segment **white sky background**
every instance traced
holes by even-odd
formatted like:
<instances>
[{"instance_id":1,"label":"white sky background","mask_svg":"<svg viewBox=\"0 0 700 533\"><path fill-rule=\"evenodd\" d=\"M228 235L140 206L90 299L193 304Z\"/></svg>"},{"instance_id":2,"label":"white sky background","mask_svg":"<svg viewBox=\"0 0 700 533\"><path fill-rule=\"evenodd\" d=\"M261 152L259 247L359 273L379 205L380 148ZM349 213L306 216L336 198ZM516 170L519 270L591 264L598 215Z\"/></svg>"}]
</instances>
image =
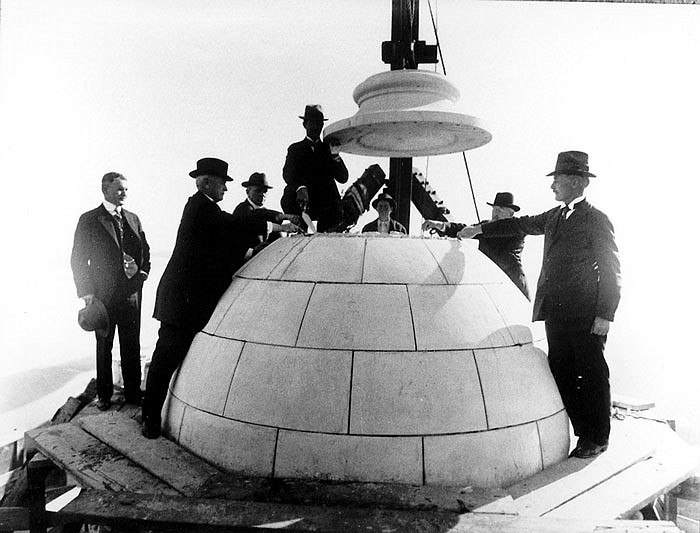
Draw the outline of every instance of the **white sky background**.
<instances>
[{"instance_id":1,"label":"white sky background","mask_svg":"<svg viewBox=\"0 0 700 533\"><path fill-rule=\"evenodd\" d=\"M129 177L128 208L140 215L155 255L154 273L162 271L171 250L184 202L195 191L189 172L199 157L214 156L229 160L233 182L221 207L230 211L245 195L239 184L254 171L265 171L274 186L266 203L277 209L283 186L281 170L288 145L304 136L299 116L307 103L322 103L331 122L356 113L351 91L368 76L389 69L381 62L380 43L390 38L391 2L375 0L235 1L160 0L3 0L0 15L0 167L4 185L0 208L0 235L3 249L1 375L91 353L94 340L74 323L80 302L75 296L68 260L77 217L101 202L100 177L111 169ZM607 352L615 391L654 399L690 417L697 417L699 362L697 339L697 267L696 202L700 198L697 125L700 121L700 9L693 6L669 5L437 0L439 35L449 78L461 90L461 108L487 122L494 141L467 154L482 219L497 190L511 190L526 214L536 214L554 205L548 177L560 150L587 150L594 178L587 197L610 216L616 228L623 268L623 299L609 339ZM461 154L430 158L427 176L457 220L476 222ZM525 257L530 283L534 290L541 257L541 237L528 237ZM352 182L375 161L388 173L388 160L345 155ZM144 332L156 330L150 315L158 277L152 277L145 288ZM421 1L421 38L434 44L427 3ZM414 160L414 166L426 169L426 158Z\"/></svg>"}]
</instances>

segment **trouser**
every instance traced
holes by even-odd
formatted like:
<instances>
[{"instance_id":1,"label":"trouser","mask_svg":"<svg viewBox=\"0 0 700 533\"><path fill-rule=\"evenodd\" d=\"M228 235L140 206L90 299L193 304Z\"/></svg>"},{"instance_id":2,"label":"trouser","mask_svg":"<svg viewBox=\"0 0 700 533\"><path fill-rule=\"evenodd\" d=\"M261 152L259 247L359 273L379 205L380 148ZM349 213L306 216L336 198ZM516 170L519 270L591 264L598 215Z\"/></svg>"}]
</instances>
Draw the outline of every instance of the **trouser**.
<instances>
[{"instance_id":1,"label":"trouser","mask_svg":"<svg viewBox=\"0 0 700 533\"><path fill-rule=\"evenodd\" d=\"M118 328L121 367L124 384L124 393L127 398L135 398L140 394L141 376L140 351L140 316L139 293L134 293L118 303L111 303L107 310L109 321L109 330L106 337L102 337L96 334L96 356L97 394L100 399L109 400L113 392L112 351L115 334Z\"/></svg>"},{"instance_id":2,"label":"trouser","mask_svg":"<svg viewBox=\"0 0 700 533\"><path fill-rule=\"evenodd\" d=\"M604 357L604 350L607 336L590 334L590 324L584 329L545 321L545 326L549 348L548 358L550 368L576 435L599 444L607 444L610 431L610 411L611 401L609 379L609 369Z\"/></svg>"},{"instance_id":3,"label":"trouser","mask_svg":"<svg viewBox=\"0 0 700 533\"><path fill-rule=\"evenodd\" d=\"M159 426L161 421L161 411L167 395L169 383L175 371L183 361L198 330L185 327L179 327L161 321L156 346L150 364L147 377L145 394L142 409L142 417L145 422Z\"/></svg>"}]
</instances>

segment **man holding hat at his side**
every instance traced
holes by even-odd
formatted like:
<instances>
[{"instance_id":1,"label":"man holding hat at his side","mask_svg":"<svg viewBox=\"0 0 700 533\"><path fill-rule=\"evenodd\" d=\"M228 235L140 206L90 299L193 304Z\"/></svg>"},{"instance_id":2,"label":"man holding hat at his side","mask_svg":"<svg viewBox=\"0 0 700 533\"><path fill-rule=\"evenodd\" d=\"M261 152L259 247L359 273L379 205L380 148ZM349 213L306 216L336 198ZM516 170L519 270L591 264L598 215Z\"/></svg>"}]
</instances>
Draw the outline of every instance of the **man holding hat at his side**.
<instances>
[{"instance_id":1,"label":"man holding hat at his side","mask_svg":"<svg viewBox=\"0 0 700 533\"><path fill-rule=\"evenodd\" d=\"M375 232L387 234L392 233L396 233L407 234L406 228L400 223L391 217L391 213L395 210L396 206L394 198L389 194L382 191L372 203L372 207L378 212L379 217L363 227L362 232Z\"/></svg>"},{"instance_id":2,"label":"man holding hat at his side","mask_svg":"<svg viewBox=\"0 0 700 533\"><path fill-rule=\"evenodd\" d=\"M232 215L221 210L217 204L222 200L227 189L226 183L233 180L227 175L228 163L216 158L203 158L198 161L196 169L188 174L196 180L197 193L190 197L184 208L173 252L158 286L156 297L154 317L161 322L158 337L148 373L142 411L143 417L142 434L148 438L158 438L161 427L161 410L165 400L169 382L174 372L184 359L195 336L207 323L220 298L228 287L236 270L241 266L247 247L241 236L249 233L267 234L267 224L264 220L250 219L245 221L235 220Z\"/></svg>"},{"instance_id":3,"label":"man holding hat at his side","mask_svg":"<svg viewBox=\"0 0 700 533\"><path fill-rule=\"evenodd\" d=\"M591 177L596 177L589 170L587 153L577 151L568 151L558 154L555 170L547 175L554 176L551 188L562 205L541 214L494 221L464 228L458 236L470 239L481 232L484 236L502 235L544 235L543 261L533 308L533 320L544 320L549 350L548 357L550 367L578 440L570 456L584 458L594 457L607 449L610 430L610 397L609 370L603 355L608 332L619 302L621 289L620 265L613 227L607 216L589 203L583 195Z\"/></svg>"},{"instance_id":4,"label":"man holding hat at his side","mask_svg":"<svg viewBox=\"0 0 700 533\"><path fill-rule=\"evenodd\" d=\"M268 209L263 206L268 190L273 188L268 182L265 173L253 172L249 179L241 184L246 190L246 199L237 205L232 214L235 220L246 220L250 217L257 218L268 222L268 235L266 240L265 235L257 233L248 235L248 248L253 248L253 255L280 236L280 231L294 233L299 231L300 216L288 214Z\"/></svg>"},{"instance_id":5,"label":"man holding hat at his side","mask_svg":"<svg viewBox=\"0 0 700 533\"><path fill-rule=\"evenodd\" d=\"M521 256L524 246L524 234L503 236L497 235L491 236L479 235L475 237L479 242L479 250L488 257L503 270L529 301L530 297L526 277L523 270ZM512 218L516 212L520 210L519 206L515 204L513 194L509 192L497 192L493 203L486 203L492 208L491 221ZM423 230L430 229L447 236L455 237L467 224L427 220L422 225Z\"/></svg>"},{"instance_id":6,"label":"man holding hat at his side","mask_svg":"<svg viewBox=\"0 0 700 533\"><path fill-rule=\"evenodd\" d=\"M348 170L336 149L320 138L325 120L321 105L306 105L304 116L300 116L306 135L304 139L289 146L283 170L283 178L286 184L281 201L282 210L286 213L300 215L305 211L312 220L317 220L317 231L323 232L342 222L342 206L339 192L335 182L346 183L348 179Z\"/></svg>"},{"instance_id":7,"label":"man holding hat at his side","mask_svg":"<svg viewBox=\"0 0 700 533\"><path fill-rule=\"evenodd\" d=\"M140 405L142 396L141 388L140 336L142 287L150 270L150 254L149 247L139 216L123 207L127 196L128 182L124 175L116 172L108 172L102 178L103 202L96 208L81 215L75 233L71 259L71 265L78 296L85 301L86 307L79 313L79 324L85 329L96 332L96 347L97 407L101 410L109 410L114 387L112 371L112 351L115 334L118 330L122 376L124 384L124 395L127 403Z\"/></svg>"}]
</instances>

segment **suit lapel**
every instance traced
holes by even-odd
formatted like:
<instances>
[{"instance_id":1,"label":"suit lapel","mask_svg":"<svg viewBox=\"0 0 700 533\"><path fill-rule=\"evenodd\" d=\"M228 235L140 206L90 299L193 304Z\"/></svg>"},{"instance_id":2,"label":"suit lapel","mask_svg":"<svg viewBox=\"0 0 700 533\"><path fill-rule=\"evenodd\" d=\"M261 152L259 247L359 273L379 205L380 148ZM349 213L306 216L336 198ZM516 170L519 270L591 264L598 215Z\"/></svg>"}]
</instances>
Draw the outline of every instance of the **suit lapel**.
<instances>
[{"instance_id":1,"label":"suit lapel","mask_svg":"<svg viewBox=\"0 0 700 533\"><path fill-rule=\"evenodd\" d=\"M102 205L98 215L98 220L105 230L110 236L117 247L119 247L119 244L114 225L112 221L112 217Z\"/></svg>"},{"instance_id":2,"label":"suit lapel","mask_svg":"<svg viewBox=\"0 0 700 533\"><path fill-rule=\"evenodd\" d=\"M135 215L128 211L122 208L122 212L123 218L126 222L130 228L132 232L136 237L140 239L140 237L136 223L136 219Z\"/></svg>"}]
</instances>

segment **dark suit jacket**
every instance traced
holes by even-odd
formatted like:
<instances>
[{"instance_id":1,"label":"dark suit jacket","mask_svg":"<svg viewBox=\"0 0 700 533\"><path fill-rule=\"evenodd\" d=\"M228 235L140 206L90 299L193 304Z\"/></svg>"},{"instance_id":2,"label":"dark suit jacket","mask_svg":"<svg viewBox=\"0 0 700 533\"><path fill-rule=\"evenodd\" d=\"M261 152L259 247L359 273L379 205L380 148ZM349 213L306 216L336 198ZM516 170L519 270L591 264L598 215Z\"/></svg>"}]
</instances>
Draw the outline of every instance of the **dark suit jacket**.
<instances>
[{"instance_id":1,"label":"dark suit jacket","mask_svg":"<svg viewBox=\"0 0 700 533\"><path fill-rule=\"evenodd\" d=\"M75 232L71 258L71 265L78 296L82 297L92 293L108 307L115 302L141 290L144 276L138 274L128 280L124 272L123 257L111 214L105 208L103 204L81 215ZM150 270L150 250L140 221L137 215L122 208L123 221L134 235L132 254L140 271L148 274Z\"/></svg>"},{"instance_id":2,"label":"dark suit jacket","mask_svg":"<svg viewBox=\"0 0 700 533\"><path fill-rule=\"evenodd\" d=\"M479 250L492 260L496 265L500 267L513 282L529 300L530 298L526 277L523 270L521 256L524 246L524 233L516 235L508 235L504 236L498 235L479 235L475 237L479 242ZM461 223L449 223L444 234L454 238L466 225Z\"/></svg>"},{"instance_id":3,"label":"dark suit jacket","mask_svg":"<svg viewBox=\"0 0 700 533\"><path fill-rule=\"evenodd\" d=\"M341 220L342 210L339 192L335 182L346 183L348 179L348 171L342 159L333 156L327 143L323 141L319 142L313 150L311 140L305 139L289 146L283 170L283 177L286 184L281 202L284 213L301 214L296 202L296 191L301 185L306 186L309 194L308 214L313 220L334 219Z\"/></svg>"},{"instance_id":4,"label":"dark suit jacket","mask_svg":"<svg viewBox=\"0 0 700 533\"><path fill-rule=\"evenodd\" d=\"M485 223L481 226L484 236L529 234L534 235L544 235L543 264L538 282L533 311L533 319L583 325L598 317L613 321L620 298L621 288L620 265L613 227L606 215L584 200L577 204L568 220L560 216L561 208L557 207L539 215L519 217Z\"/></svg>"},{"instance_id":5,"label":"dark suit jacket","mask_svg":"<svg viewBox=\"0 0 700 533\"><path fill-rule=\"evenodd\" d=\"M245 222L251 219L255 219L280 224L284 222L283 218L283 213L265 208L254 208L247 199L237 205L232 214L234 219ZM266 231L261 233L249 232L246 238L248 244L248 248L254 248L266 241ZM274 240L279 237L279 233L275 232L269 236L268 241Z\"/></svg>"},{"instance_id":6,"label":"dark suit jacket","mask_svg":"<svg viewBox=\"0 0 700 533\"><path fill-rule=\"evenodd\" d=\"M198 331L206 324L219 299L230 284L233 274L242 265L247 248L244 236L247 231L266 232L266 223L260 219L244 222L235 220L231 214L222 211L219 206L200 191L188 199L184 209L173 252L161 279L157 290L154 317L160 321Z\"/></svg>"},{"instance_id":7,"label":"dark suit jacket","mask_svg":"<svg viewBox=\"0 0 700 533\"><path fill-rule=\"evenodd\" d=\"M406 228L400 223L392 218L390 218L390 232L398 232L403 234L407 234ZM378 232L378 223L379 219L378 218L363 227L362 232Z\"/></svg>"}]
</instances>

